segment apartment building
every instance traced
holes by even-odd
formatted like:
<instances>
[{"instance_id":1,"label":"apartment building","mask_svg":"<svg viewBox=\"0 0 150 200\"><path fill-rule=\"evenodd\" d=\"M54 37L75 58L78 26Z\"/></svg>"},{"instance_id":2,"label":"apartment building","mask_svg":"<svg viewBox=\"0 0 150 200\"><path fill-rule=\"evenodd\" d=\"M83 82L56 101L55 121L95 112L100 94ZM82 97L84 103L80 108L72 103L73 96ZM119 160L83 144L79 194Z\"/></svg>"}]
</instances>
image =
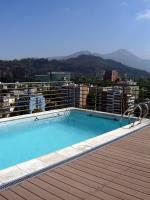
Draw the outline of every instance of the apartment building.
<instances>
[{"instance_id":1,"label":"apartment building","mask_svg":"<svg viewBox=\"0 0 150 200\"><path fill-rule=\"evenodd\" d=\"M108 70L105 72L104 79L104 80L108 80L113 82L117 82L115 81L119 80L119 74L117 70Z\"/></svg>"},{"instance_id":2,"label":"apartment building","mask_svg":"<svg viewBox=\"0 0 150 200\"><path fill-rule=\"evenodd\" d=\"M36 82L37 81L43 82L58 81L70 81L71 73L67 72L48 72L47 74L39 75L35 75Z\"/></svg>"},{"instance_id":3,"label":"apartment building","mask_svg":"<svg viewBox=\"0 0 150 200\"><path fill-rule=\"evenodd\" d=\"M85 85L74 85L75 89L75 106L81 108L86 108L87 106L87 100L89 93L89 86Z\"/></svg>"},{"instance_id":4,"label":"apartment building","mask_svg":"<svg viewBox=\"0 0 150 200\"><path fill-rule=\"evenodd\" d=\"M16 102L16 109L15 111L21 114L33 113L34 112L37 110L40 111L45 111L45 99L43 95L41 94L37 94L39 95L31 95L29 96L23 95L18 98Z\"/></svg>"},{"instance_id":5,"label":"apartment building","mask_svg":"<svg viewBox=\"0 0 150 200\"><path fill-rule=\"evenodd\" d=\"M106 87L98 89L97 94L97 110L105 112L120 114L124 112L128 107L134 106L135 102L135 96L127 92L125 92L121 89L123 88L113 87Z\"/></svg>"},{"instance_id":6,"label":"apartment building","mask_svg":"<svg viewBox=\"0 0 150 200\"><path fill-rule=\"evenodd\" d=\"M10 94L4 94L6 95L1 95L0 98L0 118L5 117L9 117L12 112L14 111L15 107L15 96L11 96Z\"/></svg>"}]
</instances>

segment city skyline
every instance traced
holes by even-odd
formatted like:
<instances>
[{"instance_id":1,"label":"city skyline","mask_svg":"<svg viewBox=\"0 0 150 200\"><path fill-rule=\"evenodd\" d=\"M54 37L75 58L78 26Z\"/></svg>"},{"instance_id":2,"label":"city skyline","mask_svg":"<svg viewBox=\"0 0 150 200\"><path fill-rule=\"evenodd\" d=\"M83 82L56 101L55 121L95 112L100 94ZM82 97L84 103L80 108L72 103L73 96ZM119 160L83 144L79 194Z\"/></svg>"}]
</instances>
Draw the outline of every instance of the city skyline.
<instances>
[{"instance_id":1,"label":"city skyline","mask_svg":"<svg viewBox=\"0 0 150 200\"><path fill-rule=\"evenodd\" d=\"M149 43L150 27L150 0L116 0L112 1L108 0L75 0L77 1L69 0L49 0L31 0L33 1L25 0L20 1L16 0L12 2L8 0L0 0L0 20L1 24L0 41L1 46L0 51L0 59L17 59L29 57L43 57L64 56L78 51L85 50L100 53L109 53L121 48L126 49L143 58L150 59L150 47Z\"/></svg>"}]
</instances>

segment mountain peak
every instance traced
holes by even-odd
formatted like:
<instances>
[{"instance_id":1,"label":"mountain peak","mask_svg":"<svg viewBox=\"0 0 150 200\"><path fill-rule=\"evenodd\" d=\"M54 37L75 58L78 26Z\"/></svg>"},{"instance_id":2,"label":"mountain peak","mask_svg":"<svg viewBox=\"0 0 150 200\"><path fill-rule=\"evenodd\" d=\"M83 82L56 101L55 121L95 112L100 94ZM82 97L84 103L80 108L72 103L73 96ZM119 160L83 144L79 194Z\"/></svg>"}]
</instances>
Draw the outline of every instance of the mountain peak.
<instances>
[{"instance_id":1,"label":"mountain peak","mask_svg":"<svg viewBox=\"0 0 150 200\"><path fill-rule=\"evenodd\" d=\"M133 53L126 49L118 49L118 50L110 54L115 54L125 56L131 56L134 57L132 56L136 57L137 57L137 56L133 54Z\"/></svg>"},{"instance_id":2,"label":"mountain peak","mask_svg":"<svg viewBox=\"0 0 150 200\"><path fill-rule=\"evenodd\" d=\"M125 65L139 69L145 70L149 72L150 72L150 60L145 60L141 58L140 58L128 50L126 49L119 49L116 51L111 53L105 54L92 53L92 52L86 50L80 51L77 52L67 56L63 56L55 57L48 58L49 61L54 59L57 60L66 60L72 58L76 58L82 55L91 56L95 56L100 57L106 59L110 59L114 60L118 62L120 62Z\"/></svg>"},{"instance_id":3,"label":"mountain peak","mask_svg":"<svg viewBox=\"0 0 150 200\"><path fill-rule=\"evenodd\" d=\"M121 48L121 49L116 50L116 52L122 52L131 53L129 50Z\"/></svg>"},{"instance_id":4,"label":"mountain peak","mask_svg":"<svg viewBox=\"0 0 150 200\"><path fill-rule=\"evenodd\" d=\"M87 50L82 50L84 51L79 51L67 56L61 56L53 57L49 57L48 60L54 60L52 59L60 60L64 60L72 58L76 58L80 56L81 55L92 55L92 53L91 52Z\"/></svg>"},{"instance_id":5,"label":"mountain peak","mask_svg":"<svg viewBox=\"0 0 150 200\"><path fill-rule=\"evenodd\" d=\"M122 63L123 64L127 65L131 67L134 67L138 69L142 69L150 72L150 60L145 60L135 55L129 51L125 49L120 49L116 51L108 54L104 54L100 56L106 59L111 59Z\"/></svg>"}]
</instances>

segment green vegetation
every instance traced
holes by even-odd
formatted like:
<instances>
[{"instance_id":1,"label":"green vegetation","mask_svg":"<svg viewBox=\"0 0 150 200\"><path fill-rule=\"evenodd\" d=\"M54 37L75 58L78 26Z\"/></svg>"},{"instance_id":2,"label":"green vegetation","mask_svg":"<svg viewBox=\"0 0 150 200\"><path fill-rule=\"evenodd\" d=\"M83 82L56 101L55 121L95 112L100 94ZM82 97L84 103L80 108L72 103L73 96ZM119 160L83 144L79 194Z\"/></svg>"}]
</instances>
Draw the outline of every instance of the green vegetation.
<instances>
[{"instance_id":1,"label":"green vegetation","mask_svg":"<svg viewBox=\"0 0 150 200\"><path fill-rule=\"evenodd\" d=\"M149 73L145 71L129 67L113 60L103 59L99 57L90 55L82 55L78 57L65 60L50 60L42 58L43 59L27 59L8 61L4 61L0 60L0 81L3 82L30 81L34 81L35 79L34 75L39 74L47 74L47 72L54 71L65 71L70 72L73 74L72 79L76 82L87 82L93 84L100 84L102 83L100 77L103 71L108 70L116 69L119 73L120 75L124 76L125 73L127 73L129 78L148 78L150 77L150 73Z\"/></svg>"}]
</instances>

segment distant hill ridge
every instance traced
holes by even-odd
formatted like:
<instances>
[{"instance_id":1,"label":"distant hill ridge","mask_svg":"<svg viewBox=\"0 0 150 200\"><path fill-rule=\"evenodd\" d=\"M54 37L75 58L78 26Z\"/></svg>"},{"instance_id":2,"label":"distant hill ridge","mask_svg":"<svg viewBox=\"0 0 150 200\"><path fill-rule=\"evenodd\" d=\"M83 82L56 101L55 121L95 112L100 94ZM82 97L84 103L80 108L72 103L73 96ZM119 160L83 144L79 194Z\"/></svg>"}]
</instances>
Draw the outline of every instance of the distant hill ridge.
<instances>
[{"instance_id":1,"label":"distant hill ridge","mask_svg":"<svg viewBox=\"0 0 150 200\"><path fill-rule=\"evenodd\" d=\"M67 56L63 56L49 57L48 59L49 61L54 60L66 60L72 58L76 58L82 55L95 55L89 51L80 51L75 53L74 53Z\"/></svg>"},{"instance_id":2,"label":"distant hill ridge","mask_svg":"<svg viewBox=\"0 0 150 200\"><path fill-rule=\"evenodd\" d=\"M148 60L140 58L132 53L125 49L120 49L116 51L111 53L105 54L93 53L89 51L80 51L75 53L68 56L53 57L47 58L50 60L54 59L59 60L65 60L71 58L76 58L81 55L91 55L100 57L106 59L111 59L126 65L132 67L150 72L150 60Z\"/></svg>"},{"instance_id":3,"label":"distant hill ridge","mask_svg":"<svg viewBox=\"0 0 150 200\"><path fill-rule=\"evenodd\" d=\"M142 69L147 71L150 72L150 60L148 60L140 58L127 50L123 49L119 49L121 50L118 50L114 52L113 53L100 55L102 57L106 59L112 59L116 61L121 62L121 63L129 66L134 67L138 69Z\"/></svg>"},{"instance_id":4,"label":"distant hill ridge","mask_svg":"<svg viewBox=\"0 0 150 200\"><path fill-rule=\"evenodd\" d=\"M54 71L64 71L71 72L75 74L94 75L106 70L111 70L116 69L119 73L119 74L123 76L127 73L129 77L134 78L150 78L150 73L147 72L143 70L136 69L110 59L104 59L98 56L89 54L87 55L79 55L72 57L74 58L59 59L61 60L52 59L40 58L42 59L31 58L18 60L8 61L4 61L0 60L0 80L1 82L12 81L26 81L30 80L34 81L34 75L39 74L46 74L47 72Z\"/></svg>"}]
</instances>

